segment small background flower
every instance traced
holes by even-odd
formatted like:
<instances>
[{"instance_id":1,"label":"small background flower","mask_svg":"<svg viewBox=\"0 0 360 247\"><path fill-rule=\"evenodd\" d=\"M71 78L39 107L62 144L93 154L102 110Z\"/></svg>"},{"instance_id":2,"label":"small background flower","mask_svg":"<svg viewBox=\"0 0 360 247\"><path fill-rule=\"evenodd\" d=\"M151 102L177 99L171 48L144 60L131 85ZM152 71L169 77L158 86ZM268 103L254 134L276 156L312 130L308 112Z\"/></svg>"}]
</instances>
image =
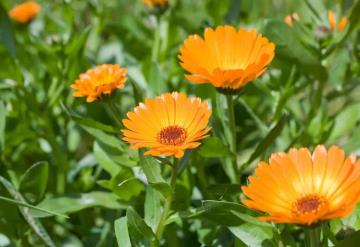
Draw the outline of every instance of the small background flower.
<instances>
[{"instance_id":1,"label":"small background flower","mask_svg":"<svg viewBox=\"0 0 360 247\"><path fill-rule=\"evenodd\" d=\"M20 23L27 23L31 21L38 13L40 11L41 7L39 4L34 1L27 1L12 8L9 12L9 16L16 21Z\"/></svg>"},{"instance_id":2,"label":"small background flower","mask_svg":"<svg viewBox=\"0 0 360 247\"><path fill-rule=\"evenodd\" d=\"M150 7L163 7L168 5L168 0L143 0L144 4Z\"/></svg>"},{"instance_id":3,"label":"small background flower","mask_svg":"<svg viewBox=\"0 0 360 247\"><path fill-rule=\"evenodd\" d=\"M75 97L87 97L86 100L88 102L92 102L97 99L103 95L107 95L111 94L114 90L123 88L127 79L126 76L126 69L122 68L118 65L102 64L104 65L99 65L92 69L87 70L84 74L80 74L79 79L75 81L76 82L70 86L76 90L74 94Z\"/></svg>"},{"instance_id":4,"label":"small background flower","mask_svg":"<svg viewBox=\"0 0 360 247\"><path fill-rule=\"evenodd\" d=\"M328 18L330 30L333 32L336 31L342 32L345 28L348 22L348 20L346 16L343 16L338 24L337 19L337 18L335 13L333 11L329 10L328 13Z\"/></svg>"}]
</instances>

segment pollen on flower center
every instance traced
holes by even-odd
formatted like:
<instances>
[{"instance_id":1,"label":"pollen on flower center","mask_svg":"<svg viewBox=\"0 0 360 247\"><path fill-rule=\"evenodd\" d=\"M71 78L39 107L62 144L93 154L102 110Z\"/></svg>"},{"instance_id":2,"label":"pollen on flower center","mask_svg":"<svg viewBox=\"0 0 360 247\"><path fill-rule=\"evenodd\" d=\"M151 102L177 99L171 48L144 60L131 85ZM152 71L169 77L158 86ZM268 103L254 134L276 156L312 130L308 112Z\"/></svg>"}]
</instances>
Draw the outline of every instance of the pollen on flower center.
<instances>
[{"instance_id":1,"label":"pollen on flower center","mask_svg":"<svg viewBox=\"0 0 360 247\"><path fill-rule=\"evenodd\" d=\"M165 128L164 128L158 133L157 138L160 143L164 145L171 145L176 146L180 145L184 143L187 136L186 130L183 128L176 125L172 125L174 126L169 126Z\"/></svg>"},{"instance_id":2,"label":"pollen on flower center","mask_svg":"<svg viewBox=\"0 0 360 247\"><path fill-rule=\"evenodd\" d=\"M320 197L316 195L308 195L310 196L306 196L299 199L294 203L295 211L296 213L307 214L305 213L315 212L325 203L323 198Z\"/></svg>"}]
</instances>

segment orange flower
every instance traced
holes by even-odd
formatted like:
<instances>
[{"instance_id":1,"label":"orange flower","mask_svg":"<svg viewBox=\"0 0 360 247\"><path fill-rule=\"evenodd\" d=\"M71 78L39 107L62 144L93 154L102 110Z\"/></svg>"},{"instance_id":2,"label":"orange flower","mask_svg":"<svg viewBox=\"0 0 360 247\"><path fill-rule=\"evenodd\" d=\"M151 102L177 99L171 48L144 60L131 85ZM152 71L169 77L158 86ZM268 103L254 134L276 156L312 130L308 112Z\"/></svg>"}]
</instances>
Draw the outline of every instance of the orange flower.
<instances>
[{"instance_id":1,"label":"orange flower","mask_svg":"<svg viewBox=\"0 0 360 247\"><path fill-rule=\"evenodd\" d=\"M344 18L343 16L338 26L338 31L341 32L342 32L347 25L348 21L347 17L344 16Z\"/></svg>"},{"instance_id":2,"label":"orange flower","mask_svg":"<svg viewBox=\"0 0 360 247\"><path fill-rule=\"evenodd\" d=\"M168 0L144 0L144 4L150 7L163 7L168 5Z\"/></svg>"},{"instance_id":3,"label":"orange flower","mask_svg":"<svg viewBox=\"0 0 360 247\"><path fill-rule=\"evenodd\" d=\"M16 21L22 23L27 23L33 19L41 9L41 6L34 1L27 1L29 2L25 2L16 6L9 11L9 16Z\"/></svg>"},{"instance_id":4,"label":"orange flower","mask_svg":"<svg viewBox=\"0 0 360 247\"><path fill-rule=\"evenodd\" d=\"M280 152L271 155L269 164L261 161L259 166L255 171L255 176L249 177L249 185L242 187L243 192L250 199L242 200L244 204L251 208L268 213L269 216L258 217L264 221L268 221L309 225L313 224L317 222L335 218L340 218L351 214L360 198L360 160L356 161L356 157L352 155L346 159L344 153L340 148L333 146L328 150L323 146L317 146L312 156L307 148L292 149L287 153Z\"/></svg>"},{"instance_id":5,"label":"orange flower","mask_svg":"<svg viewBox=\"0 0 360 247\"><path fill-rule=\"evenodd\" d=\"M257 33L254 29L250 31L243 29L237 30L231 26L219 26L214 30L210 28L205 28L204 39L197 35L190 36L184 43L183 47L181 48L179 58L181 62L181 66L191 74L185 75L187 79L194 83L210 83L221 91L235 92L259 76L266 70L266 66L271 62L274 56L275 45Z\"/></svg>"},{"instance_id":6,"label":"orange flower","mask_svg":"<svg viewBox=\"0 0 360 247\"><path fill-rule=\"evenodd\" d=\"M154 99L146 99L145 103L141 103L133 111L127 114L128 119L123 119L123 124L127 129L121 130L124 136L123 139L133 145L129 148L136 149L147 147L150 149L144 154L156 156L174 156L181 159L186 149L192 149L197 147L201 144L198 141L208 136L207 133L211 130L207 126L211 113L207 101L202 102L200 98L187 98L185 94L175 92L173 93L166 93Z\"/></svg>"},{"instance_id":7,"label":"orange flower","mask_svg":"<svg viewBox=\"0 0 360 247\"><path fill-rule=\"evenodd\" d=\"M295 12L290 15L288 15L284 18L284 22L289 26L292 27L293 23L293 20L299 21L300 19L299 15Z\"/></svg>"},{"instance_id":8,"label":"orange flower","mask_svg":"<svg viewBox=\"0 0 360 247\"><path fill-rule=\"evenodd\" d=\"M115 89L122 89L127 79L126 76L126 69L122 68L118 65L102 64L104 65L99 65L92 69L87 70L86 72L80 75L79 79L75 81L76 82L70 86L76 90L77 90L73 95L76 97L87 97L86 102L92 102L103 94L108 95Z\"/></svg>"},{"instance_id":9,"label":"orange flower","mask_svg":"<svg viewBox=\"0 0 360 247\"><path fill-rule=\"evenodd\" d=\"M343 30L346 26L348 22L348 21L347 17L342 17L342 18L338 26L337 27L337 22L335 13L332 11L328 11L328 17L330 29L332 32L336 30L336 26L339 32L342 32Z\"/></svg>"},{"instance_id":10,"label":"orange flower","mask_svg":"<svg viewBox=\"0 0 360 247\"><path fill-rule=\"evenodd\" d=\"M332 11L328 11L328 17L330 28L331 31L335 31L336 27L336 17L334 12Z\"/></svg>"}]
</instances>

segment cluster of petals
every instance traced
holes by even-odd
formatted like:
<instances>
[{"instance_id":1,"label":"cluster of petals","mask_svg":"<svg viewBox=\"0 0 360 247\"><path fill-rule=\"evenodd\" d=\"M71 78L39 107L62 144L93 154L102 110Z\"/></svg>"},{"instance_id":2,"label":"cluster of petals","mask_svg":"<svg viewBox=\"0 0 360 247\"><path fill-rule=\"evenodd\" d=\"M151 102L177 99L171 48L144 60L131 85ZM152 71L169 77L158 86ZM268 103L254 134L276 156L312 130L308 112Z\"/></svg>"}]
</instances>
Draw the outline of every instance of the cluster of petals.
<instances>
[{"instance_id":1,"label":"cluster of petals","mask_svg":"<svg viewBox=\"0 0 360 247\"><path fill-rule=\"evenodd\" d=\"M284 19L284 21L288 26L292 27L293 25L293 21L296 20L294 21L298 21L300 20L300 16L295 12L291 14L286 16Z\"/></svg>"},{"instance_id":2,"label":"cluster of petals","mask_svg":"<svg viewBox=\"0 0 360 247\"><path fill-rule=\"evenodd\" d=\"M20 23L22 23L24 24L29 22L37 15L41 8L41 6L34 1L29 1L21 4L17 5L9 11L9 16L14 20Z\"/></svg>"},{"instance_id":3,"label":"cluster of petals","mask_svg":"<svg viewBox=\"0 0 360 247\"><path fill-rule=\"evenodd\" d=\"M127 114L128 118L123 120L123 124L127 129L122 130L124 141L131 143L131 148L135 149L144 148L148 148L145 154L156 156L174 156L181 159L186 149L192 149L198 147L200 144L199 140L204 139L211 128L207 127L211 111L207 101L203 101L199 98L189 98L183 93L174 92L172 93L166 93L153 99L147 98L144 103L140 103L133 111Z\"/></svg>"},{"instance_id":4,"label":"cluster of petals","mask_svg":"<svg viewBox=\"0 0 360 247\"><path fill-rule=\"evenodd\" d=\"M271 155L269 163L261 162L255 171L255 175L249 177L249 185L241 187L248 199L243 200L244 204L251 208L268 214L269 215L258 217L262 220L283 223L291 223L307 225L311 225L318 222L336 218L340 218L351 214L360 198L360 160L356 160L355 154L346 158L343 150L336 146L332 146L328 151L324 146L320 145L315 148L312 156L308 148L302 148L298 149L292 148L288 153L280 152Z\"/></svg>"},{"instance_id":5,"label":"cluster of petals","mask_svg":"<svg viewBox=\"0 0 360 247\"><path fill-rule=\"evenodd\" d=\"M144 4L147 6L152 7L163 7L168 5L168 0L144 0Z\"/></svg>"},{"instance_id":6,"label":"cluster of petals","mask_svg":"<svg viewBox=\"0 0 360 247\"><path fill-rule=\"evenodd\" d=\"M108 95L116 89L122 89L127 79L126 74L126 69L121 67L115 63L114 65L108 64L97 65L94 69L89 69L84 73L79 75L79 79L74 82L71 87L76 90L73 95L76 97L87 97L86 102L92 102L97 99L103 95Z\"/></svg>"},{"instance_id":7,"label":"cluster of petals","mask_svg":"<svg viewBox=\"0 0 360 247\"><path fill-rule=\"evenodd\" d=\"M348 23L348 21L347 17L343 16L340 21L338 25L336 16L334 12L330 10L329 12L328 10L328 17L329 25L330 29L332 32L338 30L336 31L342 32L344 30Z\"/></svg>"},{"instance_id":8,"label":"cluster of petals","mask_svg":"<svg viewBox=\"0 0 360 247\"><path fill-rule=\"evenodd\" d=\"M329 24L329 28L331 32L337 31L341 32L344 30L348 23L348 18L345 16L342 17L338 25L337 22L336 14L332 11L331 10L327 12L327 15ZM284 18L284 22L290 27L294 26L293 25L293 21L300 21L300 16L295 12L289 15L288 15Z\"/></svg>"},{"instance_id":9,"label":"cluster of petals","mask_svg":"<svg viewBox=\"0 0 360 247\"><path fill-rule=\"evenodd\" d=\"M238 30L231 26L218 26L215 30L211 28L206 28L204 34L204 39L198 35L192 35L186 39L183 46L180 51L179 57L181 66L191 74L185 75L187 79L194 83L210 83L215 87L219 89L236 90L240 89L259 76L266 70L267 66L272 60L274 56L275 45L263 36L257 33L255 29L247 30L242 28Z\"/></svg>"}]
</instances>

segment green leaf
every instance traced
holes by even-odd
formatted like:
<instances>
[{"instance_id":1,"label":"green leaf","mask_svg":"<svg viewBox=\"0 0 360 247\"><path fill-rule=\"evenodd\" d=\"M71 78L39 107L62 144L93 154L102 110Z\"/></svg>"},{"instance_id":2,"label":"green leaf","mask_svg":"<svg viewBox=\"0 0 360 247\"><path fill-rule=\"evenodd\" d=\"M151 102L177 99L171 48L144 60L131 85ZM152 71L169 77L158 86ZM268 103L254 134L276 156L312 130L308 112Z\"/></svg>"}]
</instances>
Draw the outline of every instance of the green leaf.
<instances>
[{"instance_id":1,"label":"green leaf","mask_svg":"<svg viewBox=\"0 0 360 247\"><path fill-rule=\"evenodd\" d=\"M306 0L304 1L309 10L320 20L322 20L320 13L326 13L326 8L323 1L319 0L312 0L311 2L308 0Z\"/></svg>"},{"instance_id":2,"label":"green leaf","mask_svg":"<svg viewBox=\"0 0 360 247\"><path fill-rule=\"evenodd\" d=\"M197 151L200 155L207 158L226 157L234 157L234 155L227 146L223 144L221 140L215 137L209 137L205 139L204 140L202 144Z\"/></svg>"},{"instance_id":3,"label":"green leaf","mask_svg":"<svg viewBox=\"0 0 360 247\"><path fill-rule=\"evenodd\" d=\"M131 247L130 237L129 236L127 222L127 218L125 217L121 217L114 222L115 233L117 241L119 247Z\"/></svg>"},{"instance_id":4,"label":"green leaf","mask_svg":"<svg viewBox=\"0 0 360 247\"><path fill-rule=\"evenodd\" d=\"M39 219L34 218L34 216L29 208L30 207L26 207L20 206L19 209L21 213L31 228L46 245L47 246L51 247L55 247L55 245L53 241L42 224ZM1 176L0 177L0 181L1 183L6 189L13 198L21 203L25 206L26 202L26 201L23 197L14 187L10 182ZM40 212L37 207L36 211L33 212Z\"/></svg>"},{"instance_id":5,"label":"green leaf","mask_svg":"<svg viewBox=\"0 0 360 247\"><path fill-rule=\"evenodd\" d=\"M5 142L5 135L6 117L6 111L4 103L1 100L0 102L0 150L1 152L4 148Z\"/></svg>"},{"instance_id":6,"label":"green leaf","mask_svg":"<svg viewBox=\"0 0 360 247\"><path fill-rule=\"evenodd\" d=\"M94 142L93 150L95 157L97 161L103 169L112 175L118 174L120 170L120 166L115 163L102 148L98 143L99 142Z\"/></svg>"},{"instance_id":7,"label":"green leaf","mask_svg":"<svg viewBox=\"0 0 360 247\"><path fill-rule=\"evenodd\" d=\"M103 143L112 147L117 148L122 151L125 152L126 148L124 143L118 138L117 138L112 135L107 134L101 130L89 127L82 126L82 128L95 138Z\"/></svg>"},{"instance_id":8,"label":"green leaf","mask_svg":"<svg viewBox=\"0 0 360 247\"><path fill-rule=\"evenodd\" d=\"M304 70L304 72L309 73L313 75L317 78L321 80L326 80L327 76L326 70L321 64L320 54L319 49L310 46L302 41L307 38L301 37L307 35L305 32L297 33L296 30L287 26L284 21L280 20L269 20L266 24L264 28L264 34L268 39L276 44L276 58L284 61L298 64L300 69ZM309 34L313 35L311 32Z\"/></svg>"},{"instance_id":9,"label":"green leaf","mask_svg":"<svg viewBox=\"0 0 360 247\"><path fill-rule=\"evenodd\" d=\"M353 133L347 141L342 147L345 151L347 153L352 153L356 151L357 151L360 146L360 126L355 128L351 132Z\"/></svg>"},{"instance_id":10,"label":"green leaf","mask_svg":"<svg viewBox=\"0 0 360 247\"><path fill-rule=\"evenodd\" d=\"M141 155L140 158L140 164L149 183L156 183L165 182L161 174L161 171L159 162L157 162L157 160L150 156Z\"/></svg>"},{"instance_id":11,"label":"green leaf","mask_svg":"<svg viewBox=\"0 0 360 247\"><path fill-rule=\"evenodd\" d=\"M172 191L168 183L164 182L159 182L161 183L150 183L151 186L159 192L165 197L168 197L172 192Z\"/></svg>"},{"instance_id":12,"label":"green leaf","mask_svg":"<svg viewBox=\"0 0 360 247\"><path fill-rule=\"evenodd\" d=\"M25 173L22 177L20 181L19 191L32 203L36 203L40 201L43 197L46 191L48 180L49 169L49 165L48 162L39 162L30 167Z\"/></svg>"},{"instance_id":13,"label":"green leaf","mask_svg":"<svg viewBox=\"0 0 360 247\"><path fill-rule=\"evenodd\" d=\"M134 197L139 196L144 190L144 186L143 184L138 178L134 177L130 177L120 182L114 190L121 200L130 200Z\"/></svg>"},{"instance_id":14,"label":"green leaf","mask_svg":"<svg viewBox=\"0 0 360 247\"><path fill-rule=\"evenodd\" d=\"M69 217L63 214L59 214L54 212L52 212L48 210L40 208L41 207L34 206L25 202L21 201L14 200L6 197L0 196L0 200L5 202L20 206L26 207L32 209L48 214L55 216L63 217L65 218L69 218Z\"/></svg>"},{"instance_id":15,"label":"green leaf","mask_svg":"<svg viewBox=\"0 0 360 247\"><path fill-rule=\"evenodd\" d=\"M254 225L250 223L246 223L239 226L232 226L227 228L239 239L248 246L262 246L262 245L265 240L269 240L270 241L273 237L273 232L272 228L268 227L261 227L257 225ZM277 245L272 245L275 246Z\"/></svg>"},{"instance_id":16,"label":"green leaf","mask_svg":"<svg viewBox=\"0 0 360 247\"><path fill-rule=\"evenodd\" d=\"M135 246L150 246L152 242L153 242L157 241L156 237L152 230L138 214L133 208L129 207L127 210L127 215L128 229L130 237Z\"/></svg>"},{"instance_id":17,"label":"green leaf","mask_svg":"<svg viewBox=\"0 0 360 247\"><path fill-rule=\"evenodd\" d=\"M344 49L339 49L334 52L329 59L329 71L331 71L331 75L329 78L329 82L334 86L339 89L341 89L341 87L346 81L346 74L348 67L348 66L351 61L351 59L348 50Z\"/></svg>"},{"instance_id":18,"label":"green leaf","mask_svg":"<svg viewBox=\"0 0 360 247\"><path fill-rule=\"evenodd\" d=\"M161 174L161 170L159 162L155 159L153 157L149 156L140 155L140 164L148 181L148 182L152 187L158 191L165 197L169 196L172 192L172 191L168 183L167 184Z\"/></svg>"},{"instance_id":19,"label":"green leaf","mask_svg":"<svg viewBox=\"0 0 360 247\"><path fill-rule=\"evenodd\" d=\"M235 195L240 193L241 191L241 184L212 184L214 185L209 185L206 189L207 192L218 196L231 195Z\"/></svg>"},{"instance_id":20,"label":"green leaf","mask_svg":"<svg viewBox=\"0 0 360 247\"><path fill-rule=\"evenodd\" d=\"M9 52L11 56L15 57L16 51L14 36L11 23L8 17L7 11L5 9L1 3L0 6L0 41L3 45Z\"/></svg>"},{"instance_id":21,"label":"green leaf","mask_svg":"<svg viewBox=\"0 0 360 247\"><path fill-rule=\"evenodd\" d=\"M115 133L119 133L120 131L115 129L114 127L107 125L104 124L91 119L82 118L77 114L73 112L69 109L63 104L61 104L62 107L67 114L76 122L86 131L95 138L105 144L118 149L124 152L125 152L126 149L127 151L126 144L121 141L120 139L106 133L104 132Z\"/></svg>"},{"instance_id":22,"label":"green leaf","mask_svg":"<svg viewBox=\"0 0 360 247\"><path fill-rule=\"evenodd\" d=\"M161 200L161 196L159 192L155 190L150 186L148 186L146 192L145 202L144 209L144 215L145 215L144 219L147 225L149 225L152 229L155 232L161 217L161 203L160 205Z\"/></svg>"},{"instance_id":23,"label":"green leaf","mask_svg":"<svg viewBox=\"0 0 360 247\"><path fill-rule=\"evenodd\" d=\"M336 247L343 247L358 246L358 245L360 241L360 231L356 231L345 239L346 240L338 241Z\"/></svg>"},{"instance_id":24,"label":"green leaf","mask_svg":"<svg viewBox=\"0 0 360 247\"><path fill-rule=\"evenodd\" d=\"M118 134L120 131L116 128L110 125L104 124L95 120L89 118L85 118L76 113L67 107L62 103L61 106L64 110L75 122L81 126L90 128L97 129L110 133Z\"/></svg>"},{"instance_id":25,"label":"green leaf","mask_svg":"<svg viewBox=\"0 0 360 247\"><path fill-rule=\"evenodd\" d=\"M158 95L166 91L166 84L164 83L158 83L162 81L163 81L162 74L159 68L159 66L157 62L152 61L149 56L149 58L145 62L142 67L143 72L145 77L147 81L148 86L151 91L153 95Z\"/></svg>"},{"instance_id":26,"label":"green leaf","mask_svg":"<svg viewBox=\"0 0 360 247\"><path fill-rule=\"evenodd\" d=\"M241 204L230 202L222 201L206 200L204 201L203 202L203 206L197 209L198 213L200 213L213 210L217 210L219 209L224 210L243 211L247 208Z\"/></svg>"},{"instance_id":27,"label":"green leaf","mask_svg":"<svg viewBox=\"0 0 360 247\"><path fill-rule=\"evenodd\" d=\"M333 130L330 135L329 139L330 141L335 140L347 133L351 131L356 125L356 124L360 119L360 103L359 103L348 106L344 109L341 110L338 115L336 115L334 122Z\"/></svg>"},{"instance_id":28,"label":"green leaf","mask_svg":"<svg viewBox=\"0 0 360 247\"><path fill-rule=\"evenodd\" d=\"M124 209L128 206L118 202L117 197L115 194L107 192L93 191L94 192L80 194L64 195L63 196L51 197L46 198L40 203L37 206L46 210L62 214L68 214L80 211L87 208L94 207L103 207L113 209ZM50 215L48 214L37 212L33 210L32 213L35 217L49 217Z\"/></svg>"},{"instance_id":29,"label":"green leaf","mask_svg":"<svg viewBox=\"0 0 360 247\"><path fill-rule=\"evenodd\" d=\"M255 217L252 216L248 214L239 212L238 211L230 210L232 214L233 214L237 217L241 219L245 222L262 227L270 227L271 229L272 225L269 223L261 221Z\"/></svg>"},{"instance_id":30,"label":"green leaf","mask_svg":"<svg viewBox=\"0 0 360 247\"><path fill-rule=\"evenodd\" d=\"M258 157L265 152L268 147L272 144L274 143L275 139L279 136L283 129L287 121L287 118L285 114L269 132L265 138L260 142L248 160L241 168L241 169L245 169Z\"/></svg>"},{"instance_id":31,"label":"green leaf","mask_svg":"<svg viewBox=\"0 0 360 247\"><path fill-rule=\"evenodd\" d=\"M129 201L140 195L144 190L144 185L138 178L134 176L134 172L129 168L122 167L119 172L115 175L112 174L112 176L111 180L102 180L98 181L98 185L99 184L103 187L110 190L115 194L123 201Z\"/></svg>"},{"instance_id":32,"label":"green leaf","mask_svg":"<svg viewBox=\"0 0 360 247\"><path fill-rule=\"evenodd\" d=\"M358 13L360 12L360 1L356 1L352 7L350 16L349 17L349 26L350 24L349 30L347 34L347 35L351 35L349 34L358 27L360 21L360 17ZM345 35L344 40L346 37Z\"/></svg>"},{"instance_id":33,"label":"green leaf","mask_svg":"<svg viewBox=\"0 0 360 247\"><path fill-rule=\"evenodd\" d=\"M73 33L76 35L73 35L72 40L69 41L65 50L66 55L76 55L81 48L84 47L86 41L88 37L91 30L91 26L89 26L82 30L82 31L80 35L77 33Z\"/></svg>"},{"instance_id":34,"label":"green leaf","mask_svg":"<svg viewBox=\"0 0 360 247\"><path fill-rule=\"evenodd\" d=\"M183 217L188 218L205 218L223 226L236 226L245 222L240 218L233 215L232 211L237 212L245 212L246 208L243 205L231 202L221 201L217 201L209 200L203 202L203 206L196 209L196 211L188 214L183 214Z\"/></svg>"}]
</instances>

